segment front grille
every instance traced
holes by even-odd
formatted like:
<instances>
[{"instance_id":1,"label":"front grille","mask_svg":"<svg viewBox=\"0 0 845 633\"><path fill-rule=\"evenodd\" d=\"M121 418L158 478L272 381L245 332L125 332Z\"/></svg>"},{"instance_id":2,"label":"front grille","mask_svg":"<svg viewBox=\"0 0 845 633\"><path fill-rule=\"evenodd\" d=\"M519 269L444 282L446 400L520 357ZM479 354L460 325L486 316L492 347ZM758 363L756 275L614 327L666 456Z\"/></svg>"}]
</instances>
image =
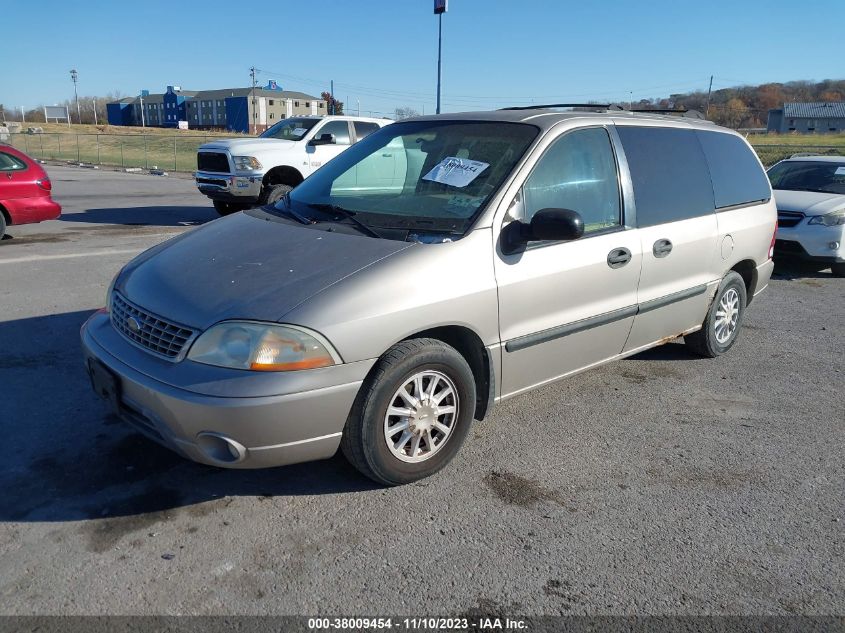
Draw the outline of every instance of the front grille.
<instances>
[{"instance_id":1,"label":"front grille","mask_svg":"<svg viewBox=\"0 0 845 633\"><path fill-rule=\"evenodd\" d=\"M205 171L221 173L229 173L230 171L227 155L222 153L208 152L198 152L197 157L197 167L199 171Z\"/></svg>"},{"instance_id":2,"label":"front grille","mask_svg":"<svg viewBox=\"0 0 845 633\"><path fill-rule=\"evenodd\" d=\"M791 228L799 224L803 219L805 217L803 213L797 212L778 210L778 226L781 227Z\"/></svg>"},{"instance_id":3,"label":"front grille","mask_svg":"<svg viewBox=\"0 0 845 633\"><path fill-rule=\"evenodd\" d=\"M125 338L139 346L161 357L171 360L177 359L189 341L195 336L196 332L189 328L169 322L130 303L114 292L112 296L111 309L111 321L113 325Z\"/></svg>"},{"instance_id":4,"label":"front grille","mask_svg":"<svg viewBox=\"0 0 845 633\"><path fill-rule=\"evenodd\" d=\"M227 181L223 179L217 179L197 177L196 181L198 185L204 184L208 185L212 185L224 188L227 186Z\"/></svg>"}]
</instances>

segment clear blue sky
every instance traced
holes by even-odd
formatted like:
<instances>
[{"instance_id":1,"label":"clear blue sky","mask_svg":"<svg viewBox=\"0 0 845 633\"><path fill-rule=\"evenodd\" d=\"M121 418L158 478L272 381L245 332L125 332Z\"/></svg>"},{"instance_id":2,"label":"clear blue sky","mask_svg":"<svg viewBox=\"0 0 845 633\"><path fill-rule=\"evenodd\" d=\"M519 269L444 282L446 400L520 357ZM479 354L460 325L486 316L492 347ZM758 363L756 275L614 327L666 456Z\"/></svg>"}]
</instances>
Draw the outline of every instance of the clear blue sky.
<instances>
[{"instance_id":1,"label":"clear blue sky","mask_svg":"<svg viewBox=\"0 0 845 633\"><path fill-rule=\"evenodd\" d=\"M318 95L334 78L336 98L347 102L347 109L388 113L403 105L432 114L435 102L437 27L432 0L340 0L253 2L92 1L81 3L49 0L27 5L17 2L4 4L0 40L1 49L18 52L0 62L0 100L7 108L54 103L74 96L69 69L78 69L80 94L162 92L169 83L193 90L249 86L249 66L260 68L259 83L275 78L284 88ZM714 88L773 81L839 79L845 77L845 55L842 48L845 0L815 0L810 3L779 0L743 0L696 2L521 0L449 0L449 11L443 18L443 111L483 109L535 102L636 99L706 88L711 73L715 76Z\"/></svg>"}]
</instances>

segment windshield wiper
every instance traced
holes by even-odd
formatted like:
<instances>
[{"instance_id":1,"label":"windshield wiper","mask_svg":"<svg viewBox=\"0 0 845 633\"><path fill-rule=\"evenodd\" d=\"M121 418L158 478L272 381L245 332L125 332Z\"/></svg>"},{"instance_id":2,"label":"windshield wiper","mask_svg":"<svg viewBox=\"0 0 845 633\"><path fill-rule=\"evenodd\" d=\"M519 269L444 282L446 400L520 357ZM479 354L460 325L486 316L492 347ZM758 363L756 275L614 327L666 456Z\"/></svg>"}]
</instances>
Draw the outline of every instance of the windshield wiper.
<instances>
[{"instance_id":1,"label":"windshield wiper","mask_svg":"<svg viewBox=\"0 0 845 633\"><path fill-rule=\"evenodd\" d=\"M282 199L285 205L285 209L278 208L274 205L269 205L271 209L275 212L290 216L301 224L310 225L316 222L312 219L307 217L295 211L290 203L289 197L289 193Z\"/></svg>"},{"instance_id":2,"label":"windshield wiper","mask_svg":"<svg viewBox=\"0 0 845 633\"><path fill-rule=\"evenodd\" d=\"M342 218L350 220L360 230L371 237L378 238L382 238L382 236L370 227L359 220L355 217L355 213L337 205L326 203L306 203L306 206L317 210L338 213Z\"/></svg>"}]
</instances>

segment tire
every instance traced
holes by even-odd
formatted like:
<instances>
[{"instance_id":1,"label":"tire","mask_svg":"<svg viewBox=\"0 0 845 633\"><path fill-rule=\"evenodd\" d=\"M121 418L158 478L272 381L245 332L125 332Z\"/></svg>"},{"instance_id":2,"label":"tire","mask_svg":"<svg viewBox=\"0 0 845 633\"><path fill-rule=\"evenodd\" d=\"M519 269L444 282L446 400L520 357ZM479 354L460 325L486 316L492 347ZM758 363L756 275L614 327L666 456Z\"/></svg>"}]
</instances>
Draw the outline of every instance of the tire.
<instances>
[{"instance_id":1,"label":"tire","mask_svg":"<svg viewBox=\"0 0 845 633\"><path fill-rule=\"evenodd\" d=\"M4 237L7 225L6 222L4 215L2 211L0 211L0 241L2 241Z\"/></svg>"},{"instance_id":2,"label":"tire","mask_svg":"<svg viewBox=\"0 0 845 633\"><path fill-rule=\"evenodd\" d=\"M845 277L845 263L835 263L831 265L831 270L834 277L838 277L840 278Z\"/></svg>"},{"instance_id":3,"label":"tire","mask_svg":"<svg viewBox=\"0 0 845 633\"><path fill-rule=\"evenodd\" d=\"M235 213L244 209L245 207L237 204L225 202L224 201L214 200L213 205L218 214L222 216L226 216Z\"/></svg>"},{"instance_id":4,"label":"tire","mask_svg":"<svg viewBox=\"0 0 845 633\"><path fill-rule=\"evenodd\" d=\"M743 322L747 298L747 292L744 280L738 273L731 271L723 279L700 330L684 337L685 344L694 353L707 358L714 358L728 351L736 341ZM727 323L724 315L727 310Z\"/></svg>"},{"instance_id":5,"label":"tire","mask_svg":"<svg viewBox=\"0 0 845 633\"><path fill-rule=\"evenodd\" d=\"M433 475L449 463L458 452L467 435L474 416L476 393L474 377L465 359L452 347L436 339L421 338L403 341L390 348L379 360L359 392L343 431L341 448L348 461L363 474L377 482L389 486L405 484ZM416 412L411 417L388 413L389 407L399 411ZM416 399L419 405L416 409L399 394L403 389L410 400ZM421 384L423 398L416 398ZM402 428L406 428L390 432L389 427ZM438 414L439 407L448 411Z\"/></svg>"},{"instance_id":6,"label":"tire","mask_svg":"<svg viewBox=\"0 0 845 633\"><path fill-rule=\"evenodd\" d=\"M289 192L294 188L290 186L282 184L278 184L274 185L269 185L263 188L259 200L259 206L262 206L274 204L280 200Z\"/></svg>"}]
</instances>

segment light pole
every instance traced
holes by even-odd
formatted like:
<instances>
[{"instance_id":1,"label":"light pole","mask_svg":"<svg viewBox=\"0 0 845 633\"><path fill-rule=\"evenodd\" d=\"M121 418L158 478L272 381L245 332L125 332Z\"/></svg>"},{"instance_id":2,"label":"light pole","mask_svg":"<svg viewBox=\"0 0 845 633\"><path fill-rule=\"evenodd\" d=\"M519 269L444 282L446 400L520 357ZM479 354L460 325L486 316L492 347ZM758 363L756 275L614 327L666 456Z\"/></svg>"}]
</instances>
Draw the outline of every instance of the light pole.
<instances>
[{"instance_id":1,"label":"light pole","mask_svg":"<svg viewBox=\"0 0 845 633\"><path fill-rule=\"evenodd\" d=\"M70 73L74 86L75 99L78 117L78 121L77 122L81 124L81 115L79 102L78 97L77 89L78 73L76 69L71 69Z\"/></svg>"},{"instance_id":2,"label":"light pole","mask_svg":"<svg viewBox=\"0 0 845 633\"><path fill-rule=\"evenodd\" d=\"M441 57L442 25L442 14L447 11L448 0L434 0L434 12L438 17L438 52L437 75L436 115L441 113Z\"/></svg>"}]
</instances>

